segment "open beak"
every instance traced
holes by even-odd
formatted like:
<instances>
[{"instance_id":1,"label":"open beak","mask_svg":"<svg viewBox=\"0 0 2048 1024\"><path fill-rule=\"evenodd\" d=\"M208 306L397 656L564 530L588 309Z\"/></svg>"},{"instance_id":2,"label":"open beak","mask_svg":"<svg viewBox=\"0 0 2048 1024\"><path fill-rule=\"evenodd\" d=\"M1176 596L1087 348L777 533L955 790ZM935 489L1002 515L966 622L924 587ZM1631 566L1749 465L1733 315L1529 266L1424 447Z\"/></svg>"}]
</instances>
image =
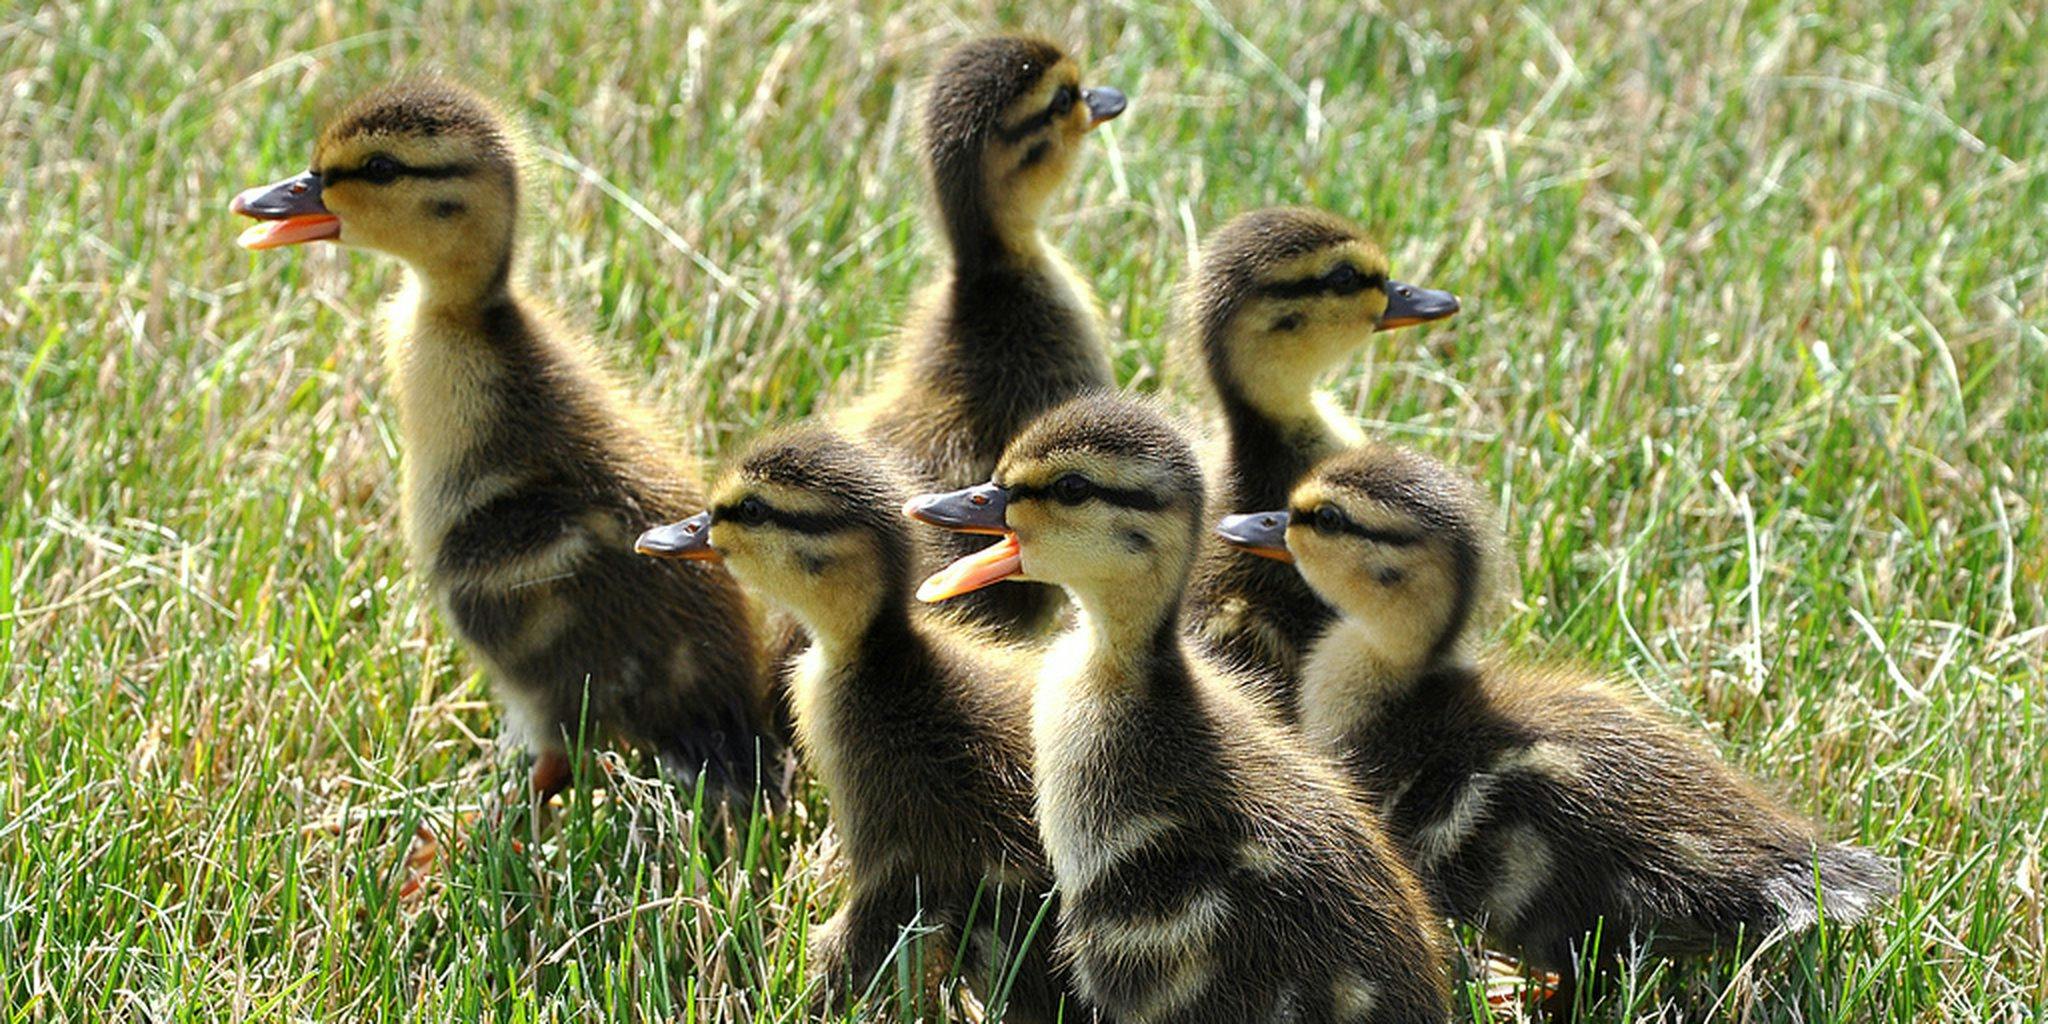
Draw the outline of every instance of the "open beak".
<instances>
[{"instance_id":1,"label":"open beak","mask_svg":"<svg viewBox=\"0 0 2048 1024\"><path fill-rule=\"evenodd\" d=\"M722 557L710 544L711 513L706 511L679 522L646 530L636 541L635 550L640 554L658 558L688 560L718 561Z\"/></svg>"},{"instance_id":2,"label":"open beak","mask_svg":"<svg viewBox=\"0 0 2048 1024\"><path fill-rule=\"evenodd\" d=\"M1447 291L1435 290L1389 280L1386 286L1389 301L1376 329L1383 331L1446 318L1460 311L1460 302L1455 295Z\"/></svg>"},{"instance_id":3,"label":"open beak","mask_svg":"<svg viewBox=\"0 0 2048 1024\"><path fill-rule=\"evenodd\" d=\"M321 181L317 174L308 172L269 184L248 189L235 196L230 205L231 212L256 219L262 222L245 230L236 241L240 245L253 251L319 240L340 238L341 220L326 208L321 199Z\"/></svg>"},{"instance_id":4,"label":"open beak","mask_svg":"<svg viewBox=\"0 0 2048 1024\"><path fill-rule=\"evenodd\" d=\"M1128 104L1127 97L1120 90L1105 86L1098 86L1082 90L1082 101L1089 113L1091 127L1104 123L1117 117L1124 112Z\"/></svg>"},{"instance_id":5,"label":"open beak","mask_svg":"<svg viewBox=\"0 0 2048 1024\"><path fill-rule=\"evenodd\" d=\"M1291 563L1293 558L1286 545L1286 532L1291 515L1285 511L1229 515L1221 520L1216 527L1217 535L1233 547L1264 557Z\"/></svg>"},{"instance_id":6,"label":"open beak","mask_svg":"<svg viewBox=\"0 0 2048 1024\"><path fill-rule=\"evenodd\" d=\"M922 495L907 502L902 510L911 519L959 532L996 535L1002 538L995 545L960 558L922 582L916 595L921 602L934 603L974 591L1022 574L1021 545L1006 524L1007 490L991 483L952 492Z\"/></svg>"}]
</instances>

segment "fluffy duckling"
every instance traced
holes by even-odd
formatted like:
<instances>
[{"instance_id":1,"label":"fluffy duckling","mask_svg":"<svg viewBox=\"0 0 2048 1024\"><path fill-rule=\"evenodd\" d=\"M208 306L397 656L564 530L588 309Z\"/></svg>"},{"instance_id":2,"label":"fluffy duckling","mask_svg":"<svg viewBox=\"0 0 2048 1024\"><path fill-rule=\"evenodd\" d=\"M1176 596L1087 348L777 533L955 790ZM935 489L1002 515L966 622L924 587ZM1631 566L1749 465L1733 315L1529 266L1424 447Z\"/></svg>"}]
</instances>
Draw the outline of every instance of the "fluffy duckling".
<instances>
[{"instance_id":1,"label":"fluffy duckling","mask_svg":"<svg viewBox=\"0 0 2048 1024\"><path fill-rule=\"evenodd\" d=\"M796 738L807 763L828 789L843 845L849 890L846 902L809 946L826 984L821 1002L829 1006L864 988L896 951L905 928L919 928L930 963L959 948L969 953L963 974L1013 1021L1055 1021L1062 991L1049 965L1053 928L1025 942L1053 885L1031 812L1030 666L1000 650L966 644L914 610L915 569L911 531L899 514L904 492L875 450L810 426L769 436L740 457L715 488L709 511L641 536L640 551L665 558L722 561L748 588L799 619L812 641L791 672ZM959 932L972 921L975 932L963 946Z\"/></svg>"},{"instance_id":2,"label":"fluffy duckling","mask_svg":"<svg viewBox=\"0 0 2048 1024\"><path fill-rule=\"evenodd\" d=\"M1061 895L1061 947L1083 996L1118 1020L1133 1022L1354 1021L1442 1022L1448 1009L1440 931L1417 884L1359 795L1333 762L1311 751L1242 687L1189 654L1179 626L1180 599L1204 529L1202 479L1190 443L1147 406L1111 396L1090 396L1046 414L1010 445L990 484L914 500L906 511L925 522L1003 539L927 581L919 596L934 601L1005 579L1028 578L1063 585L1078 607L1078 622L1047 654L1037 685L1034 719L1039 823Z\"/></svg>"},{"instance_id":3,"label":"fluffy duckling","mask_svg":"<svg viewBox=\"0 0 2048 1024\"><path fill-rule=\"evenodd\" d=\"M482 98L448 83L415 80L359 98L319 134L307 172L237 195L232 210L262 221L244 233L240 244L256 250L323 239L396 257L409 269L404 288L381 309L381 328L404 444L402 513L412 556L453 627L491 674L509 729L536 758L531 784L540 795L561 789L571 774L565 746L587 714L590 727L647 750L692 779L702 773L712 798L750 798L776 749L767 734L764 673L750 610L730 576L708 563L659 563L633 554L634 537L649 524L678 518L701 501L683 455L665 445L587 347L520 287L515 266L520 173L514 131Z\"/></svg>"},{"instance_id":4,"label":"fluffy duckling","mask_svg":"<svg viewBox=\"0 0 2048 1024\"><path fill-rule=\"evenodd\" d=\"M1827 841L1815 825L1790 812L1672 723L1597 679L1571 672L1473 658L1472 626L1498 561L1496 532L1477 488L1441 463L1399 447L1365 445L1320 463L1294 490L1288 510L1225 518L1218 533L1239 548L1291 560L1302 576L1342 617L1306 659L1300 694L1302 727L1310 739L1338 753L1381 803L1381 810L1440 905L1544 969L1570 977L1589 934L1604 921L1604 960L1637 938L1653 952L1688 953L1778 928L1804 930L1822 916L1841 925L1858 921L1894 889L1893 868L1869 851ZM1556 998L1566 1007L1572 998L1569 984Z\"/></svg>"},{"instance_id":5,"label":"fluffy duckling","mask_svg":"<svg viewBox=\"0 0 2048 1024\"><path fill-rule=\"evenodd\" d=\"M1373 332L1441 319L1459 311L1454 295L1391 280L1385 255L1356 225L1328 213L1306 208L1274 208L1243 214L1225 225L1204 247L1196 273L1182 289L1176 313L1181 339L1195 349L1221 412L1224 446L1213 498L1217 508L1237 513L1281 506L1294 484L1318 459L1360 439L1357 428L1314 388L1319 378L1351 357ZM1250 671L1290 715L1301 658L1334 615L1288 567L1243 555L1210 538L1197 563L1188 612L1191 627L1211 654Z\"/></svg>"},{"instance_id":6,"label":"fluffy duckling","mask_svg":"<svg viewBox=\"0 0 2048 1024\"><path fill-rule=\"evenodd\" d=\"M853 414L853 423L870 438L902 456L918 488L942 491L987 481L1007 442L1036 416L1076 394L1114 384L1104 345L1105 330L1095 294L1039 232L1043 211L1076 162L1085 134L1125 110L1125 96L1111 87L1083 87L1080 66L1054 43L1034 36L1002 36L971 41L951 51L929 88L924 122L926 166L952 261L947 273L919 296L880 384ZM1060 607L1057 587L1015 586L952 603L946 613L1016 636L1047 629ZM938 543L931 569L972 549L972 543Z\"/></svg>"}]
</instances>

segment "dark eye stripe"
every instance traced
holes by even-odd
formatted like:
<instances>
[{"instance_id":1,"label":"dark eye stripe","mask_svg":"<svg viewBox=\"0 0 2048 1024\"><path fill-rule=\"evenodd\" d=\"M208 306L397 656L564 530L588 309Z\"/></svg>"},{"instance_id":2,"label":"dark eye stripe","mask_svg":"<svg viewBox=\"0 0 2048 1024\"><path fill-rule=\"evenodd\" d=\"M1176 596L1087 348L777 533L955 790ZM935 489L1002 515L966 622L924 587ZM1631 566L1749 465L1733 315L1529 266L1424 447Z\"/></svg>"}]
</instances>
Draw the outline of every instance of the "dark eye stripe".
<instances>
[{"instance_id":1,"label":"dark eye stripe","mask_svg":"<svg viewBox=\"0 0 2048 1024\"><path fill-rule=\"evenodd\" d=\"M1407 531L1375 529L1358 524L1339 510L1340 521L1338 528L1340 532L1390 546L1403 547L1415 545L1423 541L1423 533ZM1299 507L1290 510L1290 522L1313 526L1321 506L1313 508Z\"/></svg>"},{"instance_id":2,"label":"dark eye stripe","mask_svg":"<svg viewBox=\"0 0 2048 1024\"><path fill-rule=\"evenodd\" d=\"M1051 123L1054 115L1049 107L1013 126L997 128L996 135L1005 142L1014 143L1035 133Z\"/></svg>"},{"instance_id":3,"label":"dark eye stripe","mask_svg":"<svg viewBox=\"0 0 2048 1024\"><path fill-rule=\"evenodd\" d=\"M1063 86L1055 92L1054 97L1047 107L1016 125L1007 127L997 126L996 135L1005 142L1014 143L1038 131L1066 112L1071 110L1075 102L1071 98L1064 104L1065 110L1062 110L1062 92L1074 87Z\"/></svg>"},{"instance_id":4,"label":"dark eye stripe","mask_svg":"<svg viewBox=\"0 0 2048 1024\"><path fill-rule=\"evenodd\" d=\"M1359 291L1373 288L1384 289L1385 277L1381 274L1370 274L1359 277L1360 284L1347 287L1336 286L1323 275L1316 275L1295 280L1263 284L1257 287L1258 294L1276 298L1297 298L1323 294L1354 294Z\"/></svg>"},{"instance_id":5,"label":"dark eye stripe","mask_svg":"<svg viewBox=\"0 0 2048 1024\"><path fill-rule=\"evenodd\" d=\"M733 522L742 525L770 525L805 534L825 534L847 530L857 525L853 516L842 513L795 512L776 508L764 502L759 502L760 524L749 522L746 516L740 513L740 503L732 503L716 506L712 509L712 522Z\"/></svg>"},{"instance_id":6,"label":"dark eye stripe","mask_svg":"<svg viewBox=\"0 0 2048 1024\"><path fill-rule=\"evenodd\" d=\"M475 165L466 163L418 166L398 164L395 177L411 177L433 180L454 178L467 176L476 170ZM368 177L362 167L346 170L329 170L318 173L323 185L330 185L343 181Z\"/></svg>"},{"instance_id":7,"label":"dark eye stripe","mask_svg":"<svg viewBox=\"0 0 2048 1024\"><path fill-rule=\"evenodd\" d=\"M1099 484L1092 484L1087 497L1092 500L1100 500L1116 506L1142 511L1156 511L1166 507L1167 502L1151 492L1138 489L1111 487ZM1029 500L1052 497L1052 485L1016 485L1006 488L1011 501Z\"/></svg>"}]
</instances>

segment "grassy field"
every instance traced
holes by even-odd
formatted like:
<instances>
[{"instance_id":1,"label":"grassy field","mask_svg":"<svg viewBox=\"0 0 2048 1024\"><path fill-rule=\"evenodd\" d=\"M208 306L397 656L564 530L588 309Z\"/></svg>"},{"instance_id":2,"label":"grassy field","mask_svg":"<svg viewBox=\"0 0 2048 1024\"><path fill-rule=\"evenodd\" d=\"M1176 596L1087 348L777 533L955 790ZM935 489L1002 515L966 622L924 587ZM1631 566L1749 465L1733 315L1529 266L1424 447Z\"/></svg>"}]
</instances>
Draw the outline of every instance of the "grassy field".
<instances>
[{"instance_id":1,"label":"grassy field","mask_svg":"<svg viewBox=\"0 0 2048 1024\"><path fill-rule=\"evenodd\" d=\"M233 247L232 192L303 167L317 117L356 87L403 70L442 66L500 94L527 119L541 152L527 225L534 287L588 325L707 459L761 429L841 402L867 376L908 296L932 271L911 144L918 85L938 51L964 35L1021 23L1068 39L1133 105L1096 142L1053 229L1111 311L1121 375L1140 390L1178 387L1166 344L1170 295L1200 237L1235 211L1273 202L1317 203L1377 226L1402 277L1459 291L1467 311L1449 326L1385 335L1337 387L1368 427L1446 455L1498 492L1523 576L1504 641L1612 668L1838 830L1899 858L1906 890L1875 924L1703 964L1647 968L1587 1018L1773 1021L2020 1020L2048 1005L2042 904L2048 720L2048 13L2038 3L1785 2L1449 4L1085 4L1072 8L706 1L675 15L612 2L540 12L495 2L419 11L341 0L306 4L10 4L0 16L0 483L0 1015L12 1020L797 1020L807 928L834 904L823 793L737 833L684 815L669 787L634 770L580 793L544 830L486 835L413 905L390 890L413 821L474 806L517 769L496 751L488 694L409 575L395 517L398 440L367 318L397 268L326 247L255 258Z\"/></svg>"}]
</instances>

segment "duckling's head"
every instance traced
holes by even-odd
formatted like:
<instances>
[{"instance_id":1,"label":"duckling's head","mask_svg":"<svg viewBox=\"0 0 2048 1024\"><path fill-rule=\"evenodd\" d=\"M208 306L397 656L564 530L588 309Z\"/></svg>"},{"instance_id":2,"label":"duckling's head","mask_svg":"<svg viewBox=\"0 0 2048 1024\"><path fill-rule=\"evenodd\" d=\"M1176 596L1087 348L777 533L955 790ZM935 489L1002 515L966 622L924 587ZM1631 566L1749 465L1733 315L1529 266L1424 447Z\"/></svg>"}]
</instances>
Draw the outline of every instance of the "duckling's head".
<instances>
[{"instance_id":1,"label":"duckling's head","mask_svg":"<svg viewBox=\"0 0 2048 1024\"><path fill-rule=\"evenodd\" d=\"M733 575L760 596L788 609L818 636L862 629L881 608L907 606L914 553L908 529L897 515L904 491L878 453L825 428L807 425L770 434L752 445L726 470L712 492L709 510L684 521L646 531L636 546L641 553L658 557L721 560Z\"/></svg>"},{"instance_id":2,"label":"duckling's head","mask_svg":"<svg viewBox=\"0 0 2048 1024\"><path fill-rule=\"evenodd\" d=\"M1071 171L1083 137L1096 126L1121 114L1127 103L1121 91L1103 86L1083 86L1079 65L1052 42L1038 36L1008 35L972 40L950 51L929 87L925 122L927 158L934 189L958 258L972 259L981 254L981 247L1031 236L1048 199Z\"/></svg>"},{"instance_id":3,"label":"duckling's head","mask_svg":"<svg viewBox=\"0 0 2048 1024\"><path fill-rule=\"evenodd\" d=\"M1259 210L1235 217L1216 233L1202 249L1196 273L1182 289L1178 315L1184 332L1196 341L1210 379L1225 400L1247 402L1270 415L1306 415L1316 379L1354 353L1371 333L1448 317L1460 309L1454 295L1389 279L1388 258L1356 224L1317 209L1290 207Z\"/></svg>"},{"instance_id":4,"label":"duckling's head","mask_svg":"<svg viewBox=\"0 0 2048 1024\"><path fill-rule=\"evenodd\" d=\"M938 601L1011 577L1066 586L1091 613L1110 607L1136 616L1176 604L1199 538L1203 497L1202 477L1191 444L1168 419L1145 402L1105 393L1079 397L1043 415L1011 442L998 464L991 484L912 500L905 510L912 518L958 531L990 533L1004 538L988 550L962 559L926 582L918 597Z\"/></svg>"},{"instance_id":5,"label":"duckling's head","mask_svg":"<svg viewBox=\"0 0 2048 1024\"><path fill-rule=\"evenodd\" d=\"M1497 528L1475 484L1444 464L1403 447L1373 444L1341 452L1320 462L1293 490L1288 509L1228 516L1217 527L1222 539L1250 552L1293 562L1311 588L1362 631L1377 655L1386 663L1423 668L1450 657L1496 591Z\"/></svg>"},{"instance_id":6,"label":"duckling's head","mask_svg":"<svg viewBox=\"0 0 2048 1024\"><path fill-rule=\"evenodd\" d=\"M307 172L237 195L231 209L264 222L244 231L239 244L255 250L326 239L404 259L428 282L501 278L509 267L518 198L518 164L513 129L484 99L465 88L436 79L396 83L361 97L330 122L317 140Z\"/></svg>"}]
</instances>

